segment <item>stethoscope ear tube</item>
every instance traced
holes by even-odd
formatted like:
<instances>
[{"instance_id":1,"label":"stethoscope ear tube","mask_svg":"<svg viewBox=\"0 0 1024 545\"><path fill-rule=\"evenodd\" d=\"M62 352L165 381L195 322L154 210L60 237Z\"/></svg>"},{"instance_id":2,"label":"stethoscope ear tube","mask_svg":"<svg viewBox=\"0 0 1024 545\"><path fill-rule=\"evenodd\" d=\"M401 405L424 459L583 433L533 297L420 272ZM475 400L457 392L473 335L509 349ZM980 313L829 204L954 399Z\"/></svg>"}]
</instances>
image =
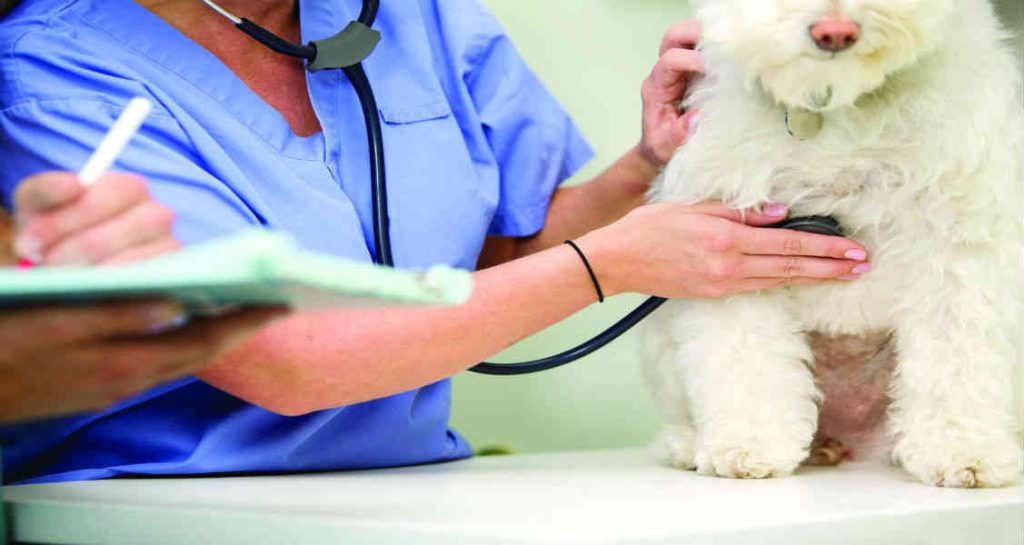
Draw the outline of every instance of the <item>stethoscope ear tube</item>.
<instances>
[{"instance_id":1,"label":"stethoscope ear tube","mask_svg":"<svg viewBox=\"0 0 1024 545\"><path fill-rule=\"evenodd\" d=\"M304 45L296 44L282 38L247 19L243 18L236 24L237 28L265 46L278 53L305 60L310 63L314 62L317 57L317 48L314 44Z\"/></svg>"},{"instance_id":2,"label":"stethoscope ear tube","mask_svg":"<svg viewBox=\"0 0 1024 545\"><path fill-rule=\"evenodd\" d=\"M374 24L379 8L380 0L364 0L360 14L357 21L370 28Z\"/></svg>"},{"instance_id":3,"label":"stethoscope ear tube","mask_svg":"<svg viewBox=\"0 0 1024 545\"><path fill-rule=\"evenodd\" d=\"M239 17L212 0L200 0L220 15L228 20L240 30L265 46L278 53L312 62L317 56L316 47L311 44L306 46L293 43L280 37L266 29L247 19Z\"/></svg>"}]
</instances>

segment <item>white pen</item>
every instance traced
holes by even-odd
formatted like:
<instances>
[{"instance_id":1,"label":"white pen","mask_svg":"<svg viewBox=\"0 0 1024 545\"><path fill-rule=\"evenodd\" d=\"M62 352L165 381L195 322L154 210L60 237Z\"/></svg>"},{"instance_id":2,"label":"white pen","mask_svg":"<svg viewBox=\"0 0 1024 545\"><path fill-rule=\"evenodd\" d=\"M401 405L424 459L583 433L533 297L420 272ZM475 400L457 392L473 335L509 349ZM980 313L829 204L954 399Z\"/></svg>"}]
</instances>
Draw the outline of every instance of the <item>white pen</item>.
<instances>
[{"instance_id":1,"label":"white pen","mask_svg":"<svg viewBox=\"0 0 1024 545\"><path fill-rule=\"evenodd\" d=\"M79 174L79 180L82 185L89 186L99 179L113 164L132 138L137 132L152 109L152 103L146 98L137 97L131 100L81 170Z\"/></svg>"},{"instance_id":2,"label":"white pen","mask_svg":"<svg viewBox=\"0 0 1024 545\"><path fill-rule=\"evenodd\" d=\"M102 140L81 170L78 175L79 182L84 186L90 186L103 176L114 163L132 138L137 132L152 109L152 103L146 98L137 97L131 100ZM32 268L39 260L38 252L30 247L26 248L26 243L15 243L19 257L17 267L24 269Z\"/></svg>"}]
</instances>

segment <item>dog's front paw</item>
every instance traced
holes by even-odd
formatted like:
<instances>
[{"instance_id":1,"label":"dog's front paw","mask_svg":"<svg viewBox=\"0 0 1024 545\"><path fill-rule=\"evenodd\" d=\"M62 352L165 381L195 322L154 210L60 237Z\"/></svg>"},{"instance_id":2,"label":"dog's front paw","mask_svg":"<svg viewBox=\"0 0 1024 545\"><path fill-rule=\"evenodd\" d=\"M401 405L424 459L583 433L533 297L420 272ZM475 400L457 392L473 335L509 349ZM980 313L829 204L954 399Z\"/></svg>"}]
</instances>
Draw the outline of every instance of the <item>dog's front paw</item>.
<instances>
[{"instance_id":1,"label":"dog's front paw","mask_svg":"<svg viewBox=\"0 0 1024 545\"><path fill-rule=\"evenodd\" d=\"M1022 464L1022 450L1008 434L996 432L991 434L977 433L956 433L946 431L942 433L928 435L917 433L906 434L895 443L892 456L911 474L925 483L940 487L959 488L1000 487L1018 482L1021 476Z\"/></svg>"},{"instance_id":2,"label":"dog's front paw","mask_svg":"<svg viewBox=\"0 0 1024 545\"><path fill-rule=\"evenodd\" d=\"M701 474L728 478L749 479L760 479L789 476L807 456L808 451L805 446L792 444L786 440L773 440L765 438L722 439L703 442L699 445L696 456L697 471Z\"/></svg>"}]
</instances>

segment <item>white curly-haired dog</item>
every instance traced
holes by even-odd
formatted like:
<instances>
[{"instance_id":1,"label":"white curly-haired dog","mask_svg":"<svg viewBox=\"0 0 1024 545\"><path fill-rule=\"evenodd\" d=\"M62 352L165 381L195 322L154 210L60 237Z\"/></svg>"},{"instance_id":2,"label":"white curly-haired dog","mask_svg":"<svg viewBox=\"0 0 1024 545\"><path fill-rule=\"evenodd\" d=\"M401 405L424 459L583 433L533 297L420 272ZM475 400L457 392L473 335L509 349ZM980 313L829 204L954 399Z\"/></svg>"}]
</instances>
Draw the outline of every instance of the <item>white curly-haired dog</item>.
<instances>
[{"instance_id":1,"label":"white curly-haired dog","mask_svg":"<svg viewBox=\"0 0 1024 545\"><path fill-rule=\"evenodd\" d=\"M788 288L716 300L672 302L651 319L646 331L647 377L666 424L656 446L674 465L721 477L760 478L788 475L820 445L825 457L837 458L836 439L848 443L877 421L887 425L884 446L907 471L926 483L949 487L1001 486L1019 480L1023 455L1018 430L1020 399L1018 339L1022 321L1022 135L1024 124L1018 64L987 0L697 0L706 77L696 84L684 106L698 110L699 128L669 164L652 192L652 200L693 202L718 198L739 209L775 202L790 204L794 216L831 215L841 223L847 235L869 247L873 271L854 282ZM816 382L815 372L836 381Z\"/></svg>"}]
</instances>

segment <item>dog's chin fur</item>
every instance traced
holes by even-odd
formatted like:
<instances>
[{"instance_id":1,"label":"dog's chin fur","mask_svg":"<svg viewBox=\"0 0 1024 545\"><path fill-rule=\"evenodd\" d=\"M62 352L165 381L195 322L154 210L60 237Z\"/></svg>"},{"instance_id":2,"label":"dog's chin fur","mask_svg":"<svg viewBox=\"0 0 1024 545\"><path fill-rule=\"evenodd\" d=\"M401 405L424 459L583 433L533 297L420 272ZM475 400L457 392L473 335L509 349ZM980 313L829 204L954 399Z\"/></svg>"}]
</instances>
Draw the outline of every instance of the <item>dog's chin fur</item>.
<instances>
[{"instance_id":1,"label":"dog's chin fur","mask_svg":"<svg viewBox=\"0 0 1024 545\"><path fill-rule=\"evenodd\" d=\"M853 0L842 2L841 13L856 21L862 30L859 40L850 50L835 54L819 50L813 44L808 29L819 17L835 10L829 0L706 0L698 14L705 32L701 47L710 52L720 53L731 59L749 85L758 85L779 104L815 111L830 111L852 106L862 96L876 91L888 77L934 51L941 44L953 21L954 0Z\"/></svg>"},{"instance_id":2,"label":"dog's chin fur","mask_svg":"<svg viewBox=\"0 0 1024 545\"><path fill-rule=\"evenodd\" d=\"M739 209L776 201L789 204L794 215L832 215L870 251L873 271L857 281L778 290L714 300L671 303L645 327L646 375L667 424L657 448L674 465L724 477L788 476L807 456L818 426L822 390L815 382L810 333L857 336L882 332L891 336L894 363L886 422L891 456L921 481L942 486L1001 486L1018 480L1022 469L1020 344L1022 311L1022 137L1024 122L1017 58L1001 43L1004 35L989 4L981 1L913 0L703 0L698 14L705 25L704 58L708 76L696 84L684 106L699 110L699 129L673 158L651 192L652 201L722 200ZM859 45L833 58L823 57L806 36L810 22L839 5L863 25ZM821 112L825 124L817 136L801 142L786 131L784 110L795 107Z\"/></svg>"}]
</instances>

